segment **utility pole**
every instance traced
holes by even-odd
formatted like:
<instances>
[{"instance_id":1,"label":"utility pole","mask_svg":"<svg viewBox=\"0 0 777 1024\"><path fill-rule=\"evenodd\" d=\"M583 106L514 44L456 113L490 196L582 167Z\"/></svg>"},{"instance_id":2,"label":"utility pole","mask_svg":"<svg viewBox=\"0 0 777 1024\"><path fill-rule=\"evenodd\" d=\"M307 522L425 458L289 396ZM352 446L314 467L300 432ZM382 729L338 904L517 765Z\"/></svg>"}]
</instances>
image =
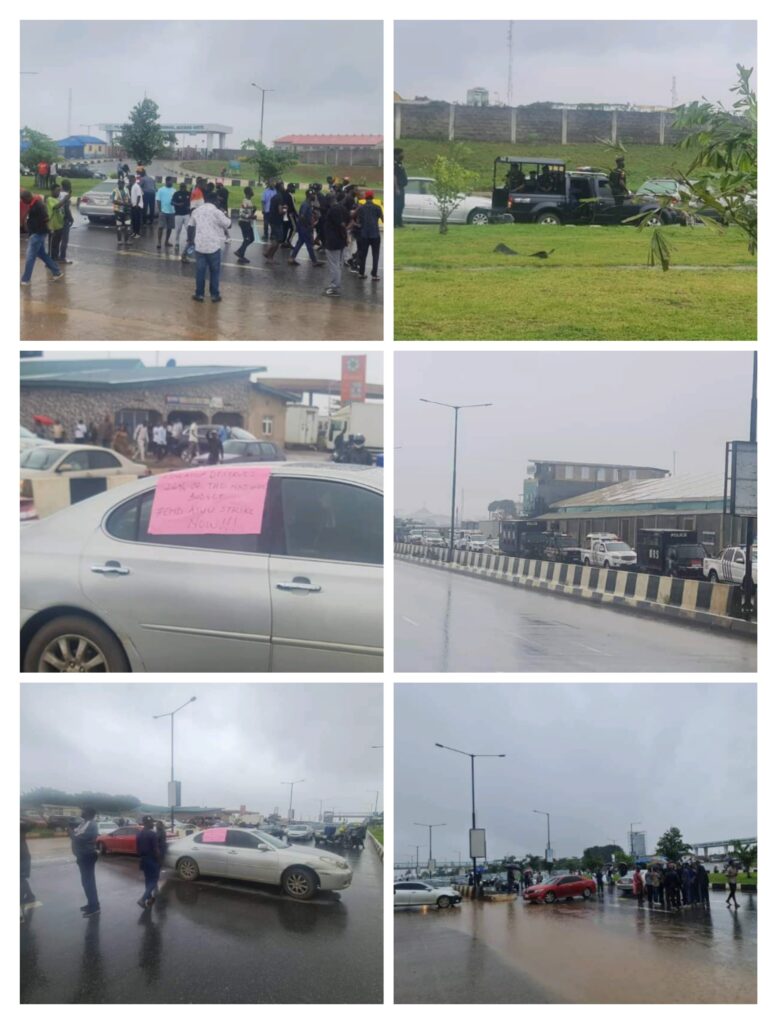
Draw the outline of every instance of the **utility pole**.
<instances>
[{"instance_id":1,"label":"utility pole","mask_svg":"<svg viewBox=\"0 0 777 1024\"><path fill-rule=\"evenodd\" d=\"M751 621L753 610L753 594L754 590L752 570L752 550L754 538L754 520L752 516L748 516L746 520L745 563L745 572L742 585L743 595L742 609L744 620ZM749 441L755 445L757 438L757 352L753 352L752 377L750 413Z\"/></svg>"},{"instance_id":2,"label":"utility pole","mask_svg":"<svg viewBox=\"0 0 777 1024\"><path fill-rule=\"evenodd\" d=\"M266 92L271 92L275 90L262 87L253 82L250 85L261 92L261 101L260 124L259 142L263 144L263 126L264 118L265 96Z\"/></svg>"},{"instance_id":3,"label":"utility pole","mask_svg":"<svg viewBox=\"0 0 777 1024\"><path fill-rule=\"evenodd\" d=\"M508 24L508 64L506 101L508 107L512 107L513 103L513 27L514 23L511 19Z\"/></svg>"},{"instance_id":4,"label":"utility pole","mask_svg":"<svg viewBox=\"0 0 777 1024\"><path fill-rule=\"evenodd\" d=\"M174 718L178 711L198 699L194 696L172 712L151 716L155 719L169 717L171 729L170 734L170 746L171 772L168 796L171 807L170 811L171 825L172 830L175 826L175 821L174 814L176 806L180 806L180 790L175 780L174 765Z\"/></svg>"},{"instance_id":5,"label":"utility pole","mask_svg":"<svg viewBox=\"0 0 777 1024\"><path fill-rule=\"evenodd\" d=\"M671 94L671 104L672 108L678 107L677 81L676 76L672 75Z\"/></svg>"}]
</instances>

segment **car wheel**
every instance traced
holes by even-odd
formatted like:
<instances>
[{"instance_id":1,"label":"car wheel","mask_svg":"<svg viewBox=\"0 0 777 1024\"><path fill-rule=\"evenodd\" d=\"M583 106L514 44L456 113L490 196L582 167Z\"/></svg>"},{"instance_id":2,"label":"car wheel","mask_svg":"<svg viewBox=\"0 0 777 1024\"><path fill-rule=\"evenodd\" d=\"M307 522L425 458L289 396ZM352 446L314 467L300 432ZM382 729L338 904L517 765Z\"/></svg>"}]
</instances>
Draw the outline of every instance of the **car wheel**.
<instances>
[{"instance_id":1,"label":"car wheel","mask_svg":"<svg viewBox=\"0 0 777 1024\"><path fill-rule=\"evenodd\" d=\"M590 898L592 894L592 890L587 888L583 890L582 895L585 900L591 899Z\"/></svg>"},{"instance_id":2,"label":"car wheel","mask_svg":"<svg viewBox=\"0 0 777 1024\"><path fill-rule=\"evenodd\" d=\"M548 892L543 899L546 904L553 904L556 900L556 895L552 892Z\"/></svg>"},{"instance_id":3,"label":"car wheel","mask_svg":"<svg viewBox=\"0 0 777 1024\"><path fill-rule=\"evenodd\" d=\"M77 616L65 616L51 620L40 628L31 639L24 657L23 672L129 672L129 664L121 644L107 628L89 618Z\"/></svg>"},{"instance_id":4,"label":"car wheel","mask_svg":"<svg viewBox=\"0 0 777 1024\"><path fill-rule=\"evenodd\" d=\"M198 866L195 860L189 857L182 857L176 865L176 871L181 879L192 882L197 880L200 874Z\"/></svg>"},{"instance_id":5,"label":"car wheel","mask_svg":"<svg viewBox=\"0 0 777 1024\"><path fill-rule=\"evenodd\" d=\"M717 573L715 570L711 570L708 576L708 581L712 583L717 583L719 578Z\"/></svg>"},{"instance_id":6,"label":"car wheel","mask_svg":"<svg viewBox=\"0 0 777 1024\"><path fill-rule=\"evenodd\" d=\"M309 900L315 895L316 887L316 880L314 875L309 869L301 867L295 867L287 870L284 874L282 880L282 889L290 897L300 900Z\"/></svg>"},{"instance_id":7,"label":"car wheel","mask_svg":"<svg viewBox=\"0 0 777 1024\"><path fill-rule=\"evenodd\" d=\"M584 557L583 565L587 567L590 567L590 559L586 557L585 559Z\"/></svg>"},{"instance_id":8,"label":"car wheel","mask_svg":"<svg viewBox=\"0 0 777 1024\"><path fill-rule=\"evenodd\" d=\"M658 212L657 212L647 217L646 221L646 225L653 228L662 226L665 222L663 216Z\"/></svg>"},{"instance_id":9,"label":"car wheel","mask_svg":"<svg viewBox=\"0 0 777 1024\"><path fill-rule=\"evenodd\" d=\"M603 568L609 571L610 565L609 561L605 561L603 564Z\"/></svg>"},{"instance_id":10,"label":"car wheel","mask_svg":"<svg viewBox=\"0 0 777 1024\"><path fill-rule=\"evenodd\" d=\"M557 226L561 225L561 218L553 212L548 211L538 215L535 222L540 225Z\"/></svg>"},{"instance_id":11,"label":"car wheel","mask_svg":"<svg viewBox=\"0 0 777 1024\"><path fill-rule=\"evenodd\" d=\"M448 909L451 905L451 901L450 897L446 896L440 896L437 901L437 906L441 909Z\"/></svg>"},{"instance_id":12,"label":"car wheel","mask_svg":"<svg viewBox=\"0 0 777 1024\"><path fill-rule=\"evenodd\" d=\"M476 225L480 226L489 224L490 219L489 214L484 210L480 209L476 209L471 211L467 218L467 224Z\"/></svg>"}]
</instances>

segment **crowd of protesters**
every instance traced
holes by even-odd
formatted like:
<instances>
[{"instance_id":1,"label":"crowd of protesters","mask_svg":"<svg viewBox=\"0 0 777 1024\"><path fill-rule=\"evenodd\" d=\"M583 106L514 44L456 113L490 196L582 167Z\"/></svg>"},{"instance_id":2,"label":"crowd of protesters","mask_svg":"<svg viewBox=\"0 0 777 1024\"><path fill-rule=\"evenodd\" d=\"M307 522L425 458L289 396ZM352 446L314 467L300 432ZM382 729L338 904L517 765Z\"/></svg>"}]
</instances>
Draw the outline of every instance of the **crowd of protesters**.
<instances>
[{"instance_id":1,"label":"crowd of protesters","mask_svg":"<svg viewBox=\"0 0 777 1024\"><path fill-rule=\"evenodd\" d=\"M347 178L337 181L330 176L325 185L313 182L299 201L297 184L280 181L268 182L259 196L250 185L243 188L237 222L242 238L234 257L240 267L252 262L247 254L254 243L263 244L263 259L271 265L282 249L290 266L299 266L303 248L313 267L328 267L329 278L323 294L333 297L341 295L343 273L347 270L363 280L379 281L382 210L371 190L362 190ZM116 183L110 195L119 250L125 250L142 239L151 239L159 253L170 251L184 263L196 263L193 301L204 302L207 283L211 302L220 302L222 252L231 242L230 192L223 180L210 181L198 176L190 185L167 175L160 187L146 169L139 165L132 173L127 163L118 165ZM57 281L62 277L61 263L67 263L67 239L74 220L71 210L71 183L49 184L46 198L21 190L21 224L30 237L22 283L29 286L36 259L40 258Z\"/></svg>"}]
</instances>

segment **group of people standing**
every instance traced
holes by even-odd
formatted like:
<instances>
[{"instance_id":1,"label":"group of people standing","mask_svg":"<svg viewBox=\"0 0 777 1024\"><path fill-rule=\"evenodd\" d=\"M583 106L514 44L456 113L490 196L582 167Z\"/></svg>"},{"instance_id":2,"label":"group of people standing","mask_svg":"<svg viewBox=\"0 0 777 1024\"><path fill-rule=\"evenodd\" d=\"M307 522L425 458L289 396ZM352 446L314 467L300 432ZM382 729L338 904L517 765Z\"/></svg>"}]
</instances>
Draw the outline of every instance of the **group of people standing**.
<instances>
[{"instance_id":1,"label":"group of people standing","mask_svg":"<svg viewBox=\"0 0 777 1024\"><path fill-rule=\"evenodd\" d=\"M648 907L670 910L678 910L685 906L700 906L709 907L709 878L707 870L701 862L686 862L679 864L669 862L665 864L650 864L643 873L639 867L635 868L632 880L632 892L641 907L647 898Z\"/></svg>"},{"instance_id":2,"label":"group of people standing","mask_svg":"<svg viewBox=\"0 0 777 1024\"><path fill-rule=\"evenodd\" d=\"M24 268L21 280L22 286L29 286L36 262L39 258L51 273L53 280L61 280L64 274L61 266L72 263L67 254L70 231L74 219L71 208L72 184L67 178L60 183L51 184L47 196L34 194L28 189L20 190L20 229L28 235L28 243Z\"/></svg>"}]
</instances>

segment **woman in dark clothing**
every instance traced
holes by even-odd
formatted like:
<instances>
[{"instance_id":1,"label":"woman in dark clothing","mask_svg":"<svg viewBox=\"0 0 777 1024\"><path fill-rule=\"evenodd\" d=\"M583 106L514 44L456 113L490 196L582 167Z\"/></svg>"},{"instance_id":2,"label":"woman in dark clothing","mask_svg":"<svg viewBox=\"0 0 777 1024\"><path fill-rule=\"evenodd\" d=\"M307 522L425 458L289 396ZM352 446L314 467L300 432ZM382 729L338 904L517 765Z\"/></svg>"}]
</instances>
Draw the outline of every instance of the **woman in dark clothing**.
<instances>
[{"instance_id":1,"label":"woman in dark clothing","mask_svg":"<svg viewBox=\"0 0 777 1024\"><path fill-rule=\"evenodd\" d=\"M215 431L210 431L207 437L208 459L208 465L216 465L223 460L223 444Z\"/></svg>"}]
</instances>

